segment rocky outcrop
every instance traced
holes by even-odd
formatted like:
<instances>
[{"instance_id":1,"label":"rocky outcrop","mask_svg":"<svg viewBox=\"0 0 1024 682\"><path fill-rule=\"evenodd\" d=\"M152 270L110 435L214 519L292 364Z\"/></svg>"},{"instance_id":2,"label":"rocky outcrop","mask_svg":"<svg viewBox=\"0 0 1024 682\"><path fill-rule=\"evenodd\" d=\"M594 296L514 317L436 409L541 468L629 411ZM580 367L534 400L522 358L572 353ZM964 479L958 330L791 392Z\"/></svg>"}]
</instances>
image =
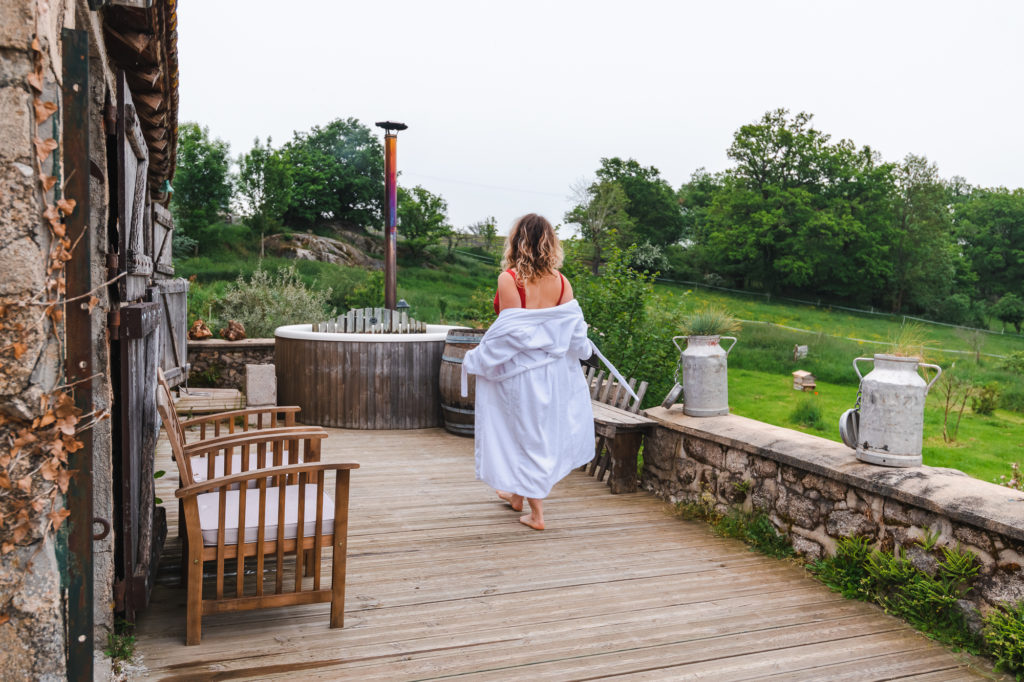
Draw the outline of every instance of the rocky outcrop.
<instances>
[{"instance_id":1,"label":"rocky outcrop","mask_svg":"<svg viewBox=\"0 0 1024 682\"><path fill-rule=\"evenodd\" d=\"M341 265L378 269L383 267L382 262L371 257L358 247L349 242L309 233L297 233L295 234L277 234L266 237L263 242L264 252L270 255L301 260L309 260L325 262ZM369 247L370 237L361 236Z\"/></svg>"}]
</instances>

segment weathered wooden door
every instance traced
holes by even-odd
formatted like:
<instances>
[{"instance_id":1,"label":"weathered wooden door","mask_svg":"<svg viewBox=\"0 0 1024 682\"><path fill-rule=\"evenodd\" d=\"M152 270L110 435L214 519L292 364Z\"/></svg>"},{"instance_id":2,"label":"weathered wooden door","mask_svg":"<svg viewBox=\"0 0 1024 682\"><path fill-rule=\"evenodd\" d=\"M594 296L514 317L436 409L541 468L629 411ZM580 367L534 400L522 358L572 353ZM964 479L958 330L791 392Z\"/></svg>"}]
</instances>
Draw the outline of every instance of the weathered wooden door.
<instances>
[{"instance_id":1,"label":"weathered wooden door","mask_svg":"<svg viewBox=\"0 0 1024 682\"><path fill-rule=\"evenodd\" d=\"M170 279L156 280L147 292L147 299L160 305L161 312L159 324L160 328L161 354L160 365L169 383L173 386L184 381L190 367L187 361L187 293L190 285L186 279Z\"/></svg>"},{"instance_id":2,"label":"weathered wooden door","mask_svg":"<svg viewBox=\"0 0 1024 682\"><path fill-rule=\"evenodd\" d=\"M147 604L166 532L163 510L154 505L154 456L159 427L155 398L156 371L162 355L160 326L164 311L160 302L146 299L154 269L154 241L148 183L148 151L125 77L122 71L118 76L116 133L113 145L116 157L116 214L112 240L116 253L118 305L111 319L111 361L116 393L114 418L115 426L114 478L115 484L116 571L115 590L116 607L129 622Z\"/></svg>"}]
</instances>

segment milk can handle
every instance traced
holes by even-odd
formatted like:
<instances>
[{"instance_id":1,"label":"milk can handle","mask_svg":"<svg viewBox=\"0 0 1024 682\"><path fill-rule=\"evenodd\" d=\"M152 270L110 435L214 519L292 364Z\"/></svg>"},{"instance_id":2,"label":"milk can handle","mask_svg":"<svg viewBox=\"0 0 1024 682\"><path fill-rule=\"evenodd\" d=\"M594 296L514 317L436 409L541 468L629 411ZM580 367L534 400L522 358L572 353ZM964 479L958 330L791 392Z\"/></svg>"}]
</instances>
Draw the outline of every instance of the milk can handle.
<instances>
[{"instance_id":1,"label":"milk can handle","mask_svg":"<svg viewBox=\"0 0 1024 682\"><path fill-rule=\"evenodd\" d=\"M727 356L731 351L736 344L737 340L736 337L726 336L722 336L720 339L720 345L721 341L730 339L734 342L730 346L728 350L725 351Z\"/></svg>"},{"instance_id":2,"label":"milk can handle","mask_svg":"<svg viewBox=\"0 0 1024 682\"><path fill-rule=\"evenodd\" d=\"M680 354L684 352L677 342L678 339L687 339L688 337L684 335L680 336L676 336L671 339L673 343L680 352Z\"/></svg>"},{"instance_id":3,"label":"milk can handle","mask_svg":"<svg viewBox=\"0 0 1024 682\"><path fill-rule=\"evenodd\" d=\"M926 387L926 395L934 383L935 383L942 373L942 368L937 365L924 363L920 363L920 367L932 368L932 369L936 370L936 374L928 383Z\"/></svg>"},{"instance_id":4,"label":"milk can handle","mask_svg":"<svg viewBox=\"0 0 1024 682\"><path fill-rule=\"evenodd\" d=\"M859 379L863 379L863 375L861 373L857 364L857 361L868 360L873 362L873 358L865 357L858 357L853 360L853 366L857 374Z\"/></svg>"}]
</instances>

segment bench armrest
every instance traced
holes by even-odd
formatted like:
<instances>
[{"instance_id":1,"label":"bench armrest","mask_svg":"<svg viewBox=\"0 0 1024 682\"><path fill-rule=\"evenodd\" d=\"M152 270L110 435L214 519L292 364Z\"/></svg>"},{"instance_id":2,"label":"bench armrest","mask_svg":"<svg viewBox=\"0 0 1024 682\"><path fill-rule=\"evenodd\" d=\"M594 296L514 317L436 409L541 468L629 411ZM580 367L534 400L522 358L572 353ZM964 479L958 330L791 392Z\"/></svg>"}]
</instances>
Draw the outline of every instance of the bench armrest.
<instances>
[{"instance_id":1,"label":"bench armrest","mask_svg":"<svg viewBox=\"0 0 1024 682\"><path fill-rule=\"evenodd\" d=\"M197 425L221 420L260 414L279 413L297 413L302 409L297 406L271 406L269 407L258 407L241 409L222 412L191 418L180 422L182 426L186 428Z\"/></svg>"},{"instance_id":2,"label":"bench armrest","mask_svg":"<svg viewBox=\"0 0 1024 682\"><path fill-rule=\"evenodd\" d=\"M319 463L313 463L286 465L252 470L198 483L176 490L175 495L179 498L192 497L203 493L237 484L241 487L250 481L266 478L289 476L297 477L299 473L314 474L320 471L334 471L351 470L361 468L358 463Z\"/></svg>"}]
</instances>

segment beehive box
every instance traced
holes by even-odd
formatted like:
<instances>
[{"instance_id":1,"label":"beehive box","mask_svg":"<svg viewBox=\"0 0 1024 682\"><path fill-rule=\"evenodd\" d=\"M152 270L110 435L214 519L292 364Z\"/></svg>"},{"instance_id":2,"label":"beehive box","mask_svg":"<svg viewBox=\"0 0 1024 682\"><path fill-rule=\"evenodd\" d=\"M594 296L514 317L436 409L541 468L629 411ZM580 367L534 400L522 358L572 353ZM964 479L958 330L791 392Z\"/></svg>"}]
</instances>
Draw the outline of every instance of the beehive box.
<instances>
[{"instance_id":1,"label":"beehive box","mask_svg":"<svg viewBox=\"0 0 1024 682\"><path fill-rule=\"evenodd\" d=\"M793 386L794 390L805 391L813 391L816 387L814 375L807 371L801 370L793 371Z\"/></svg>"}]
</instances>

